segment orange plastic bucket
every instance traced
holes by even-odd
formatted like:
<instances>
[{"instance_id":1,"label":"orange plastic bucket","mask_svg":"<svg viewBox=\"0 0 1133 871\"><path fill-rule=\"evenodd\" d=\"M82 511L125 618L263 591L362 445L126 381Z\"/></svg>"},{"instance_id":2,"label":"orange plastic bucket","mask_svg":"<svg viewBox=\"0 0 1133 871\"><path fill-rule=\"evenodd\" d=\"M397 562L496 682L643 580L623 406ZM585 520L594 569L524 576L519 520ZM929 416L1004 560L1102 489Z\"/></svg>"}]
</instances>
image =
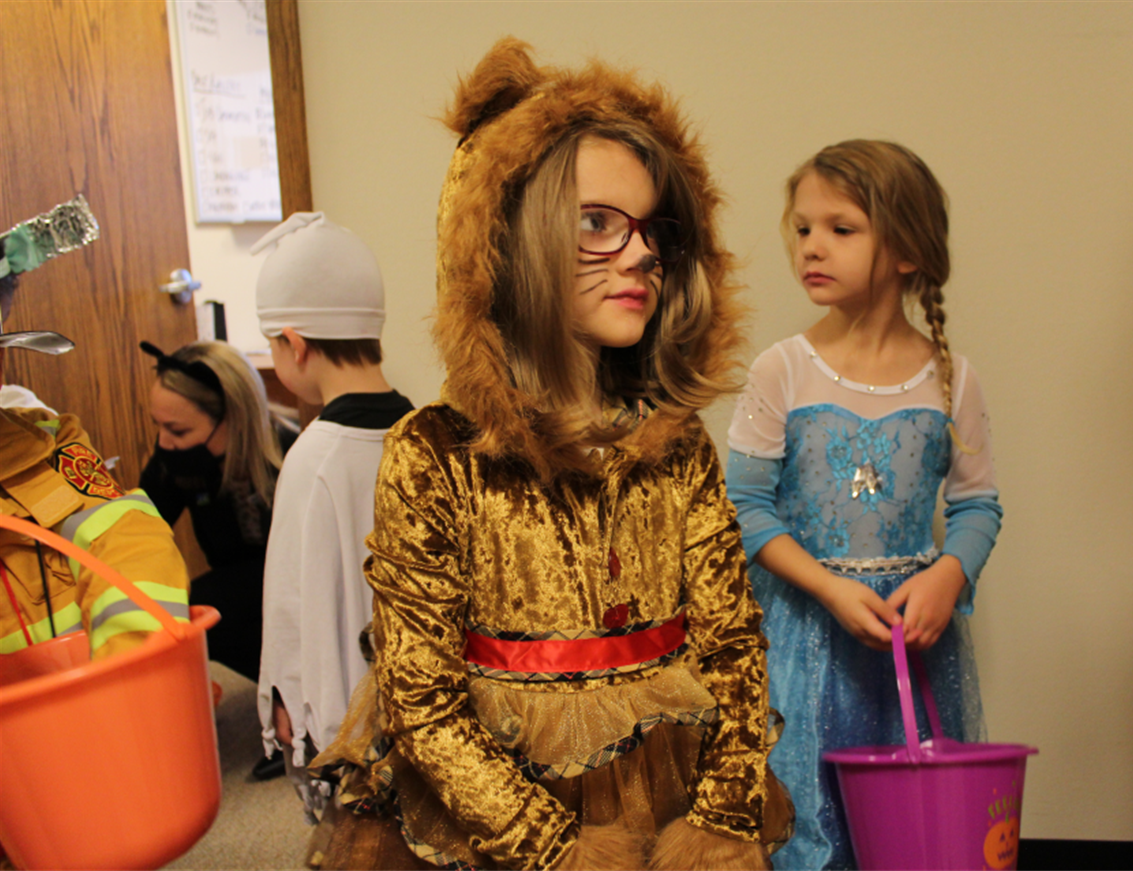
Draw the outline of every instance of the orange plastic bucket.
<instances>
[{"instance_id":1,"label":"orange plastic bucket","mask_svg":"<svg viewBox=\"0 0 1133 871\"><path fill-rule=\"evenodd\" d=\"M220 619L214 608L192 607L190 624L181 624L114 570L62 538L16 518L0 515L0 524L39 540L78 560L121 589L164 626L135 649L97 661L82 662L69 635L44 643L42 652L9 654L25 660L1 667L6 682L0 688L0 843L17 868L157 869L188 850L212 825L220 803L220 773L204 632ZM51 648L68 648L56 658Z\"/></svg>"},{"instance_id":2,"label":"orange plastic bucket","mask_svg":"<svg viewBox=\"0 0 1133 871\"><path fill-rule=\"evenodd\" d=\"M26 647L10 654L0 655L0 686L4 686L39 676L62 671L90 662L89 638L84 631L76 631Z\"/></svg>"}]
</instances>

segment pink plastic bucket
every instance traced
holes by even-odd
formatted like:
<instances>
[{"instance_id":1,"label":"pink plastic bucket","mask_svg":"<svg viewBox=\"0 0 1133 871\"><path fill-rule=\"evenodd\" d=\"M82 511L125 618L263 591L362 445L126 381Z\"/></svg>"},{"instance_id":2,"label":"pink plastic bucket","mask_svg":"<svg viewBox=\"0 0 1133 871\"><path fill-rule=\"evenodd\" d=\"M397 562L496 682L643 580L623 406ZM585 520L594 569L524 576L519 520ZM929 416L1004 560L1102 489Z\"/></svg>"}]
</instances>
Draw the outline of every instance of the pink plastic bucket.
<instances>
[{"instance_id":1,"label":"pink plastic bucket","mask_svg":"<svg viewBox=\"0 0 1133 871\"><path fill-rule=\"evenodd\" d=\"M893 650L907 745L849 748L825 753L823 759L835 763L857 864L864 871L893 869L1016 869L1026 757L1039 751L1025 745L960 743L944 737L924 667L916 653L911 654L934 738L922 743L918 740L907 659L901 626L893 626Z\"/></svg>"}]
</instances>

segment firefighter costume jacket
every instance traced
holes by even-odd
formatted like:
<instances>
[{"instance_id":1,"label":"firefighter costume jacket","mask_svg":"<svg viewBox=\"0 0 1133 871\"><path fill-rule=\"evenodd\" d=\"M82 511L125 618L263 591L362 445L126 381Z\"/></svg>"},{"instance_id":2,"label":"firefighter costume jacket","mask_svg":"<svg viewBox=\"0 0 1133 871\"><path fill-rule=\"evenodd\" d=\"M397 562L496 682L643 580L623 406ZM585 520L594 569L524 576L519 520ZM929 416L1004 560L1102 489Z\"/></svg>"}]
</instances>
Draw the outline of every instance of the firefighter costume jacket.
<instances>
[{"instance_id":1,"label":"firefighter costume jacket","mask_svg":"<svg viewBox=\"0 0 1133 871\"><path fill-rule=\"evenodd\" d=\"M188 622L188 575L171 530L142 490L123 491L110 475L76 416L57 416L43 409L4 409L0 411L0 511L50 529L117 569L181 622ZM137 646L161 625L115 587L75 561L12 530L0 529L0 555L5 575L0 595L0 653L11 653L36 642L81 629L89 634L93 659Z\"/></svg>"}]
</instances>

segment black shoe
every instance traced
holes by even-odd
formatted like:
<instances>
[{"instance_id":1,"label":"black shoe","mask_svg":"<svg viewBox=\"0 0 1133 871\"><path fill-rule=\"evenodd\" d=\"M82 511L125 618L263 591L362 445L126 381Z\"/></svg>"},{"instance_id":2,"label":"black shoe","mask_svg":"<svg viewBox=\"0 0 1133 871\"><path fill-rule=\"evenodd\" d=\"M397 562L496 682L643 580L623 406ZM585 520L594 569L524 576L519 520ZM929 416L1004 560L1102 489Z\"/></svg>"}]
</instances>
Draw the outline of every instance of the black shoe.
<instances>
[{"instance_id":1,"label":"black shoe","mask_svg":"<svg viewBox=\"0 0 1133 871\"><path fill-rule=\"evenodd\" d=\"M282 751L277 749L270 757L265 756L255 763L252 769L252 777L258 781L265 781L277 778L285 774L285 766Z\"/></svg>"}]
</instances>

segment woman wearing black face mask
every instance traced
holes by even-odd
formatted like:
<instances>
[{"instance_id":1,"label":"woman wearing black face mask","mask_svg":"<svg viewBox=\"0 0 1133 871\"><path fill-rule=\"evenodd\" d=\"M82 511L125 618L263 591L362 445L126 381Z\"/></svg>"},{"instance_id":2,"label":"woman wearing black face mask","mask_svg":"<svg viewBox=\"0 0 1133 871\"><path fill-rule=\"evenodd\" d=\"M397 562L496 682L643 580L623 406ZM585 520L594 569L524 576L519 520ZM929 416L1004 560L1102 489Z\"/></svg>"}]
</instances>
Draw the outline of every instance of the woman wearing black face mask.
<instances>
[{"instance_id":1,"label":"woman wearing black face mask","mask_svg":"<svg viewBox=\"0 0 1133 871\"><path fill-rule=\"evenodd\" d=\"M211 570L192 581L190 604L209 604L221 611L222 621L208 633L209 656L254 681L258 681L262 628L262 594L265 548L271 521L272 496L282 456L260 376L242 354L224 342L192 343L167 356L149 343L142 343L143 350L157 358L158 378L150 392L150 413L159 431L154 453L144 469L139 483L171 526L188 509L195 534Z\"/></svg>"}]
</instances>

